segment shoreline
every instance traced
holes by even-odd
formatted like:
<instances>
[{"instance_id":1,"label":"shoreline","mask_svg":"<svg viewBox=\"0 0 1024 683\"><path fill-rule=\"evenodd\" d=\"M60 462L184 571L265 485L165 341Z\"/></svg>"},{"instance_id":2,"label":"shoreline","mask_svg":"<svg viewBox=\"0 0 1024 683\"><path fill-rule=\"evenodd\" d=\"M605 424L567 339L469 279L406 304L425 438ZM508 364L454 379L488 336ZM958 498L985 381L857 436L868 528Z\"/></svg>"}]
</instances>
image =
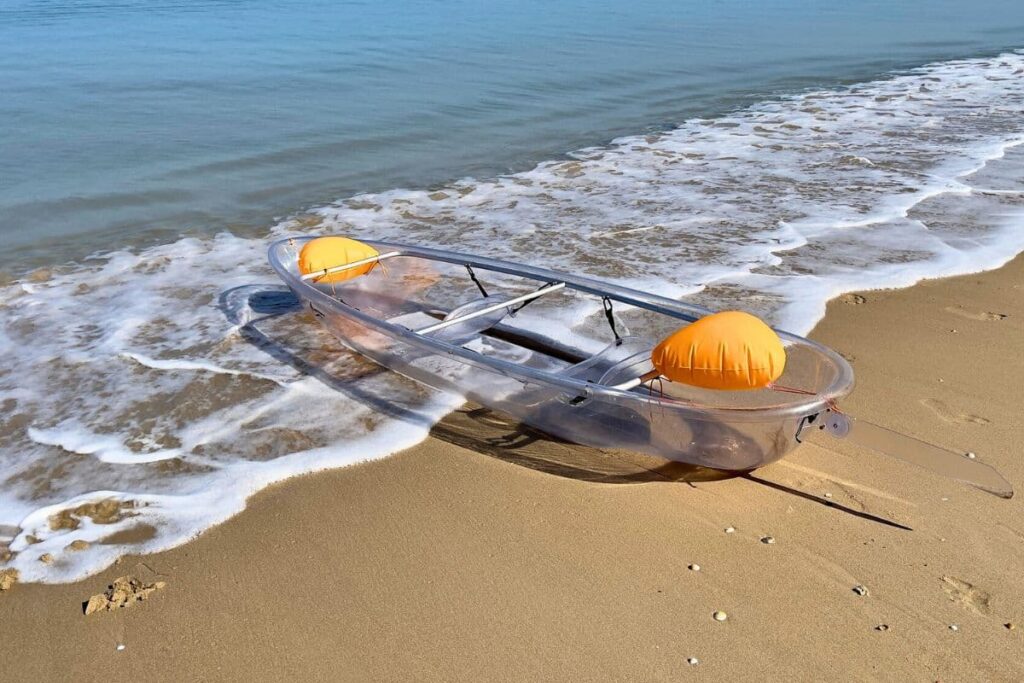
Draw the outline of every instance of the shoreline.
<instances>
[{"instance_id":1,"label":"shoreline","mask_svg":"<svg viewBox=\"0 0 1024 683\"><path fill-rule=\"evenodd\" d=\"M557 155L518 174L474 174L418 192L400 188L348 197L269 227L269 234L341 230L385 240L428 234L428 241L508 259L558 265L561 270L600 273L606 278L679 298L710 281L696 298L712 309L744 308L802 334L824 313L827 297L850 288L908 285L919 278L993 266L1024 245L1019 197L1024 147L1017 147L1023 57L1015 53L996 58L942 61L888 79L755 101L727 116L683 121L666 132L648 135L639 130L600 146ZM9 483L0 496L4 528L22 528L14 547L25 550L32 535L44 543L15 560L24 580L65 580L94 571L121 551L84 526L73 539L94 544L88 552L65 552L72 538L50 533L45 504L66 507L94 503L89 492L115 491L139 500L154 496L137 517L152 517L159 532L146 549L168 548L237 512L254 489L297 473L386 455L423 437L441 410L413 418L415 434L402 442L393 428L366 430L393 420L394 414L344 391L321 391L324 377L309 376L305 369L330 363L348 371L360 366L298 308L266 265L268 226L250 231L233 224L213 239L188 239L32 273L30 281L6 282L3 403L12 415L0 428ZM388 372L340 387L378 392L389 406L404 383ZM766 177L753 193L744 178ZM52 554L50 567L35 563L42 553ZM306 389L320 391L321 401L310 401ZM10 534L0 528L0 553ZM562 152L577 145L559 137Z\"/></svg>"},{"instance_id":2,"label":"shoreline","mask_svg":"<svg viewBox=\"0 0 1024 683\"><path fill-rule=\"evenodd\" d=\"M235 679L250 675L313 678L678 678L692 665L726 675L778 678L826 672L846 678L1014 679L1024 675L1024 598L1015 587L1015 569L1024 559L1019 497L1007 502L842 442L828 450L811 442L780 463L738 478L552 441L483 410L463 407L442 420L424 443L383 460L292 478L254 494L244 511L185 545L157 554L131 558L76 584L19 585L0 595L0 619L9 626L0 646L15 678L112 677ZM953 449L975 451L1021 489L1024 466L1012 458L1024 435L1015 424L1014 401L1024 380L1024 364L1011 362L1024 329L1024 254L995 271L921 282L907 289L857 292L835 298L810 337L833 347L854 364L859 387L842 405L853 414ZM168 586L132 608L83 617L82 602L125 573ZM876 517L915 529L908 532L867 518ZM724 624L710 618L715 609L729 613Z\"/></svg>"}]
</instances>

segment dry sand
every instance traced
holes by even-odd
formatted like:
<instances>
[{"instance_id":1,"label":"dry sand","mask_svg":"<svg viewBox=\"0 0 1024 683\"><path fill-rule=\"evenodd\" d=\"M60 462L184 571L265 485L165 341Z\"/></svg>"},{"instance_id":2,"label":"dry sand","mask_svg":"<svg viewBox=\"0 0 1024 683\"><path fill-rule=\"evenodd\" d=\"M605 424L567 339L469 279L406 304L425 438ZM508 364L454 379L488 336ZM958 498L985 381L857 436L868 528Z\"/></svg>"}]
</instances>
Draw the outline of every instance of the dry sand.
<instances>
[{"instance_id":1,"label":"dry sand","mask_svg":"<svg viewBox=\"0 0 1024 683\"><path fill-rule=\"evenodd\" d=\"M743 478L720 479L716 474L551 441L470 406L447 419L424 444L384 461L292 480L256 495L245 512L178 550L132 559L73 586L19 585L0 595L0 680L258 680L479 679L677 680L693 676L753 679L1024 680L1024 494L1008 502L843 443L831 450L809 443L786 460ZM859 389L845 404L849 412L958 450L976 452L1024 490L1022 391L1024 384L1024 257L996 272L924 283L909 290L865 293L835 301L813 336L845 354L857 370ZM83 616L81 603L126 573L167 587L126 609ZM712 619L716 609L729 614L724 623Z\"/></svg>"}]
</instances>

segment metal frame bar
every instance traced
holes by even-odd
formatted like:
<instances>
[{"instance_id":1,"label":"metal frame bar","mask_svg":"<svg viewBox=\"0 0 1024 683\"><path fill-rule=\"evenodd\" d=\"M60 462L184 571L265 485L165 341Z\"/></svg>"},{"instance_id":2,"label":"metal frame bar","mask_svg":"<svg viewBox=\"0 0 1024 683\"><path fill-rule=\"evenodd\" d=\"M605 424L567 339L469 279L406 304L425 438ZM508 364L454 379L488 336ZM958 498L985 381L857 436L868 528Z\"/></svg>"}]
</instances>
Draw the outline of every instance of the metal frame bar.
<instances>
[{"instance_id":1,"label":"metal frame bar","mask_svg":"<svg viewBox=\"0 0 1024 683\"><path fill-rule=\"evenodd\" d=\"M399 250L382 254L350 263L320 270L306 274L300 276L302 280L314 280L335 273L359 267L367 264L374 263L403 254Z\"/></svg>"},{"instance_id":2,"label":"metal frame bar","mask_svg":"<svg viewBox=\"0 0 1024 683\"><path fill-rule=\"evenodd\" d=\"M532 300L566 287L564 282L556 282L548 286L506 301L502 302L447 320L416 330L418 334L424 335L444 329L458 323L483 316L506 307Z\"/></svg>"}]
</instances>

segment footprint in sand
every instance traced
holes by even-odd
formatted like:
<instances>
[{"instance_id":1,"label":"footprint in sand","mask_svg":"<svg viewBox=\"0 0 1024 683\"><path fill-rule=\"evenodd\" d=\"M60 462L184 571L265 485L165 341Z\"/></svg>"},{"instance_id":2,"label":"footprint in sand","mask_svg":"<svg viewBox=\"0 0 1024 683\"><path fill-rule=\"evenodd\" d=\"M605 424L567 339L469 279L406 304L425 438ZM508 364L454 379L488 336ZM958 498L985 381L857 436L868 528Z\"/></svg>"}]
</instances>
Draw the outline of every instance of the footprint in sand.
<instances>
[{"instance_id":1,"label":"footprint in sand","mask_svg":"<svg viewBox=\"0 0 1024 683\"><path fill-rule=\"evenodd\" d=\"M946 307L946 311L968 319L979 321L997 321L1005 319L1009 315L1000 313L972 311L966 310L960 307L952 307Z\"/></svg>"},{"instance_id":2,"label":"footprint in sand","mask_svg":"<svg viewBox=\"0 0 1024 683\"><path fill-rule=\"evenodd\" d=\"M942 401L935 399L922 399L920 403L931 410L942 420L948 423L973 424L985 425L990 423L990 420L981 416L969 413L957 412Z\"/></svg>"},{"instance_id":3,"label":"footprint in sand","mask_svg":"<svg viewBox=\"0 0 1024 683\"><path fill-rule=\"evenodd\" d=\"M941 580L943 584L943 588L951 600L981 615L987 615L990 611L990 595L985 591L966 581L955 577L943 576Z\"/></svg>"}]
</instances>

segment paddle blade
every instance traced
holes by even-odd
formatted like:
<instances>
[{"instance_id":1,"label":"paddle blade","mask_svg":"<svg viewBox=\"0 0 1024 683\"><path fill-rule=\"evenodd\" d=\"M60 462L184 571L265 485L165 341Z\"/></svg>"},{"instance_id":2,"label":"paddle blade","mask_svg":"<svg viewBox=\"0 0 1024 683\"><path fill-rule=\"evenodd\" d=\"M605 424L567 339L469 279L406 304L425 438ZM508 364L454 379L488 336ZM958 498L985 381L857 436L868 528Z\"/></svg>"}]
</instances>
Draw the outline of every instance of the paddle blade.
<instances>
[{"instance_id":1,"label":"paddle blade","mask_svg":"<svg viewBox=\"0 0 1024 683\"><path fill-rule=\"evenodd\" d=\"M959 481L1006 499L1012 498L1014 492L1010 483L992 467L955 452L939 447L866 421L843 415L834 417L847 419L849 423L848 438L856 443L881 453L918 466L933 472ZM826 418L833 419L834 413Z\"/></svg>"}]
</instances>

